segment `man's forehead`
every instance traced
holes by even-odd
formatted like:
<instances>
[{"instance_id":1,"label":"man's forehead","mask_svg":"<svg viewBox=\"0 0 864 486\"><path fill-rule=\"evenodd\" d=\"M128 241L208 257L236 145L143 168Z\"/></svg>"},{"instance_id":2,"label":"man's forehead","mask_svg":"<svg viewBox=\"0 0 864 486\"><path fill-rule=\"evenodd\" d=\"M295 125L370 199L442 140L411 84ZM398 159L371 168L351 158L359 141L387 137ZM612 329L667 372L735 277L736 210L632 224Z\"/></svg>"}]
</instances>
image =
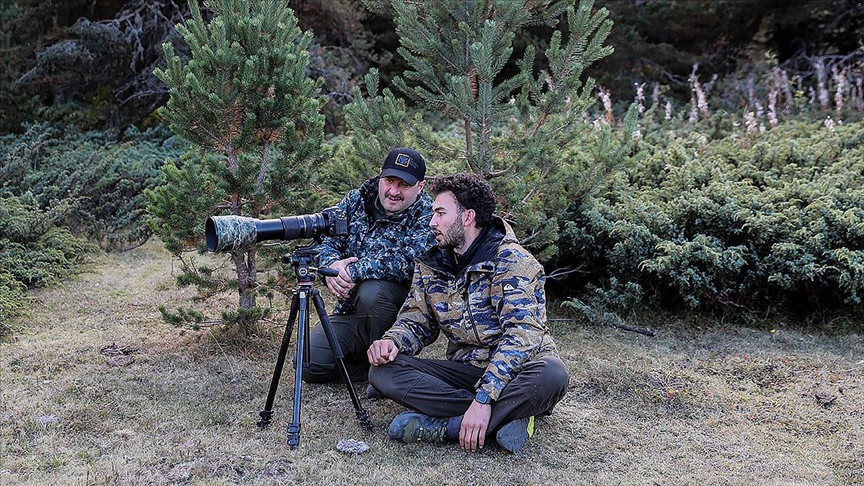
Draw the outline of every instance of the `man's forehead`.
<instances>
[{"instance_id":1,"label":"man's forehead","mask_svg":"<svg viewBox=\"0 0 864 486\"><path fill-rule=\"evenodd\" d=\"M433 205L433 209L445 208L444 209L457 207L457 203L455 197L451 191L444 191L435 196Z\"/></svg>"},{"instance_id":2,"label":"man's forehead","mask_svg":"<svg viewBox=\"0 0 864 486\"><path fill-rule=\"evenodd\" d=\"M403 179L397 176L393 175L386 175L388 176L383 176L382 179L395 181L401 184L404 184L410 186L414 187L413 186ZM418 185L419 183L421 181L418 181Z\"/></svg>"}]
</instances>

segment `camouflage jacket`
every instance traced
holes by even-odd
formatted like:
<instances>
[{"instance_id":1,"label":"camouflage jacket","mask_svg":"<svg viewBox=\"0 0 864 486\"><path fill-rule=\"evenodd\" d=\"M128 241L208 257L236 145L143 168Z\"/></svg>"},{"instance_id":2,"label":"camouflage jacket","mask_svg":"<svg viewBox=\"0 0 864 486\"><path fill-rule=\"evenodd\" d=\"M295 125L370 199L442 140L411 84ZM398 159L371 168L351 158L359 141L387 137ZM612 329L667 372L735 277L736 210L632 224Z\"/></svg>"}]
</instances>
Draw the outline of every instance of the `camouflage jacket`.
<instances>
[{"instance_id":1,"label":"camouflage jacket","mask_svg":"<svg viewBox=\"0 0 864 486\"><path fill-rule=\"evenodd\" d=\"M399 214L375 218L374 206L378 198L378 177L366 181L360 188L350 191L338 205L346 214L348 225L347 235L324 238L317 248L319 252L318 261L319 266L326 267L338 260L353 256L359 260L347 267L354 282L358 283L365 280L383 280L404 283L410 283L414 264L414 258L435 244L434 234L430 227L432 198L423 191L413 204ZM334 314L344 314L352 312L355 307L350 299L337 304Z\"/></svg>"},{"instance_id":2,"label":"camouflage jacket","mask_svg":"<svg viewBox=\"0 0 864 486\"><path fill-rule=\"evenodd\" d=\"M443 251L436 246L416 259L412 288L395 324L383 336L395 342L401 353L416 355L443 332L449 340L446 353L448 359L486 369L476 386L477 397L497 399L503 389L521 370L526 361L557 354L556 346L546 325L545 275L542 267L531 254L519 245L510 227L497 216L494 225L481 235L481 246L462 270L453 264L453 250Z\"/></svg>"}]
</instances>

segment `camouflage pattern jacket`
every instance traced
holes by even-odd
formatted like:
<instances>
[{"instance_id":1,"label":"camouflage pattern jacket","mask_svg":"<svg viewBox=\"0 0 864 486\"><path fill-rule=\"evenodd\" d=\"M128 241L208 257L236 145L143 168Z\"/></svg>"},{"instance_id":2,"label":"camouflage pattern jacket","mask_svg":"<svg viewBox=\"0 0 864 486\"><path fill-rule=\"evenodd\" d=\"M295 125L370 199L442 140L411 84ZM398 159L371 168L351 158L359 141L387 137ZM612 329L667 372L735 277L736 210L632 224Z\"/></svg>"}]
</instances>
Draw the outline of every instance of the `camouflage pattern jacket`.
<instances>
[{"instance_id":1,"label":"camouflage pattern jacket","mask_svg":"<svg viewBox=\"0 0 864 486\"><path fill-rule=\"evenodd\" d=\"M454 263L453 251L435 247L416 259L412 288L395 324L383 336L395 342L401 353L416 355L443 332L449 340L446 353L449 360L471 364L486 369L476 386L477 398L497 400L502 390L521 370L526 361L557 354L556 346L546 325L545 273L539 262L519 244L510 227L496 216L494 225L478 237L480 246L463 269Z\"/></svg>"},{"instance_id":2,"label":"camouflage pattern jacket","mask_svg":"<svg viewBox=\"0 0 864 486\"><path fill-rule=\"evenodd\" d=\"M348 225L347 235L324 238L317 248L319 252L318 266L326 267L338 260L353 256L359 260L347 267L354 282L358 283L365 280L383 280L408 284L411 280L415 257L424 252L435 244L434 234L430 227L432 198L423 191L414 203L399 214L375 218L375 205L378 198L378 176L364 182L359 189L351 190L338 205L346 214ZM354 310L353 299L338 303L333 314L348 314Z\"/></svg>"}]
</instances>

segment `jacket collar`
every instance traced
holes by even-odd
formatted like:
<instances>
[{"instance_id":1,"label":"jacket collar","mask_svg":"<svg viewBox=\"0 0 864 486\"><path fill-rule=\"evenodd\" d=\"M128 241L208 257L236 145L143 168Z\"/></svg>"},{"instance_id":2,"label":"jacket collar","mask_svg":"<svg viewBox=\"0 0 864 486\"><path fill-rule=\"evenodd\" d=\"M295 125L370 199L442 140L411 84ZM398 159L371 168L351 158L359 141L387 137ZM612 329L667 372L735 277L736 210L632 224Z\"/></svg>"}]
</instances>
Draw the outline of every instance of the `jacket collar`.
<instances>
[{"instance_id":1,"label":"jacket collar","mask_svg":"<svg viewBox=\"0 0 864 486\"><path fill-rule=\"evenodd\" d=\"M497 216L493 216L492 224L483 230L464 254L458 256L453 249L442 249L436 245L417 258L434 269L454 275L458 275L467 268L476 266L495 259L502 243L514 243L518 242L511 228L504 220Z\"/></svg>"}]
</instances>

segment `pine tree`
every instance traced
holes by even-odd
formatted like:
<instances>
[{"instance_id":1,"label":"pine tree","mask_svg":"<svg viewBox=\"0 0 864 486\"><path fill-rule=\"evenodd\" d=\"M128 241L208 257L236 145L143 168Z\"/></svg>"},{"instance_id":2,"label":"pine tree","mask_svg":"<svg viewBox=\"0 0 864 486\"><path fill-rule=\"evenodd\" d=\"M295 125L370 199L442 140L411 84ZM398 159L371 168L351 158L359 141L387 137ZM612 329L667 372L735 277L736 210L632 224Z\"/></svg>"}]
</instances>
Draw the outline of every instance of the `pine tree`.
<instances>
[{"instance_id":1,"label":"pine tree","mask_svg":"<svg viewBox=\"0 0 864 486\"><path fill-rule=\"evenodd\" d=\"M609 143L610 130L601 131L591 160L568 160L568 149L586 137L585 113L594 103L594 80L582 80L583 73L592 63L612 53L612 47L602 45L613 27L605 9L594 10L593 0L582 0L577 8L567 0L439 0L429 1L389 0L401 46L397 51L410 67L392 82L401 93L422 107L456 123L462 139L454 146L430 136L419 119L412 130L432 158L458 164L446 170L469 170L488 177L505 200L502 214L515 222L524 243L531 245L543 260L555 255L559 219L574 200L580 199L621 162L620 144ZM567 20L565 29L554 30L540 61L535 47L529 44L519 59L513 59L516 34L536 25L555 25L562 16ZM370 118L378 116L375 108L391 93L375 93L345 108L355 114L367 109ZM345 116L351 128L357 130L357 117ZM380 10L382 3L368 0L367 7ZM504 69L515 64L515 74Z\"/></svg>"},{"instance_id":2,"label":"pine tree","mask_svg":"<svg viewBox=\"0 0 864 486\"><path fill-rule=\"evenodd\" d=\"M230 256L236 270L236 280L220 283L211 269L195 267L181 255L191 249L203 250L204 223L209 215L228 214L257 218L289 214L302 207L310 164L320 155L324 121L321 113L320 80L312 81L307 75L311 34L302 32L293 11L281 0L215 0L205 3L213 13L212 19L206 22L196 1L192 0L189 24L176 27L191 50L191 59L184 63L169 44L163 45L168 64L154 73L170 87L170 100L158 112L176 132L193 143L201 157L189 157L179 163L166 164L166 184L150 193L154 230L163 239L167 248L184 262L186 270L180 281L195 283L204 290L236 285L239 295L238 320L246 324L261 314L255 310L256 291L262 291L257 281L256 246L231 251Z\"/></svg>"}]
</instances>

